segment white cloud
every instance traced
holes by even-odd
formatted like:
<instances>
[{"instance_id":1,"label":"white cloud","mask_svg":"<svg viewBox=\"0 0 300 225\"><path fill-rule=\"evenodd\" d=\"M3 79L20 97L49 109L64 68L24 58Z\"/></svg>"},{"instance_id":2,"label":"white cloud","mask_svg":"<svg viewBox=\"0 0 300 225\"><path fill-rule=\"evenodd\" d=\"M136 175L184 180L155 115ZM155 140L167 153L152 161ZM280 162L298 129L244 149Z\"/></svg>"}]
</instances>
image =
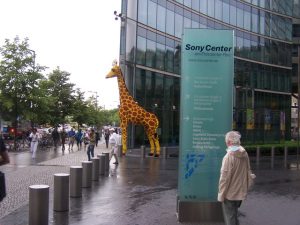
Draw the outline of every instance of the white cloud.
<instances>
[{"instance_id":1,"label":"white cloud","mask_svg":"<svg viewBox=\"0 0 300 225\"><path fill-rule=\"evenodd\" d=\"M17 34L21 38L29 37L30 48L36 52L36 62L41 65L49 67L50 71L58 66L63 70L71 73L71 82L75 83L82 91L97 91L99 96L98 100L100 105L104 105L108 108L116 107L118 103L118 89L116 79L105 79L105 75L110 70L113 59L118 59L119 55L120 21L115 21L113 13L114 9L120 12L121 0L102 1L98 0L11 0L7 1L0 1L1 12L0 17L1 24L0 45L3 45L4 39L8 38L12 40Z\"/></svg>"}]
</instances>

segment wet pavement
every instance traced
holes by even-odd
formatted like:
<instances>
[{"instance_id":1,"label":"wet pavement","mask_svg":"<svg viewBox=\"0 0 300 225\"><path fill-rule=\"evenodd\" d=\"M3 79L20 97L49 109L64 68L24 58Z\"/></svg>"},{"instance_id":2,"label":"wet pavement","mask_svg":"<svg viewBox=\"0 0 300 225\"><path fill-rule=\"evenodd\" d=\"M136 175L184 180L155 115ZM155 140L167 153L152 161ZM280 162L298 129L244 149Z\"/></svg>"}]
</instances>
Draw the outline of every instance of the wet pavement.
<instances>
[{"instance_id":1,"label":"wet pavement","mask_svg":"<svg viewBox=\"0 0 300 225\"><path fill-rule=\"evenodd\" d=\"M83 188L82 198L70 198L70 212L53 212L53 173L69 173L70 166L81 165L81 161L88 159L85 150L77 151L76 147L73 153L66 151L64 156L60 149L56 151L50 149L38 152L37 159L33 161L29 152L15 153L10 153L11 159L11 164L0 168L6 173L8 195L0 204L0 225L28 225L28 187L33 184L46 184L50 186L49 209L49 224L54 225L115 225L149 225L200 224L198 223L178 223L176 215L176 197L177 191L178 159L173 157L167 159L141 158L139 154L130 153L125 157L120 158L120 164L116 165L111 162L109 173L98 181L93 181L91 188ZM300 203L300 172L297 168L295 162L296 156L288 157L289 166L284 168L282 157L277 156L272 167L269 157L262 157L258 166L254 158L251 158L252 167L257 177L254 187L240 208L240 225L300 225L299 211ZM95 151L95 155L108 151L102 143Z\"/></svg>"}]
</instances>

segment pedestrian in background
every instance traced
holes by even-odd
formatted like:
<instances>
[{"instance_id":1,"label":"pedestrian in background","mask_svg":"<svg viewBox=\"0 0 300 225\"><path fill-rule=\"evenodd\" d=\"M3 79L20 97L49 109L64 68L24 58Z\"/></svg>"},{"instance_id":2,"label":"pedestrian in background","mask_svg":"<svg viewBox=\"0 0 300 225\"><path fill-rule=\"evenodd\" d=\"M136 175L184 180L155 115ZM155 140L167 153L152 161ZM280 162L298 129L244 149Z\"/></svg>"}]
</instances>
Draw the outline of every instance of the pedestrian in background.
<instances>
[{"instance_id":1,"label":"pedestrian in background","mask_svg":"<svg viewBox=\"0 0 300 225\"><path fill-rule=\"evenodd\" d=\"M0 165L8 164L10 161L7 149L3 139L2 134L0 136Z\"/></svg>"},{"instance_id":2,"label":"pedestrian in background","mask_svg":"<svg viewBox=\"0 0 300 225\"><path fill-rule=\"evenodd\" d=\"M110 136L109 141L111 148L111 155L110 160L111 160L113 156L115 158L115 162L112 164L119 164L118 159L118 155L117 157L118 151L118 147L121 143L121 139L119 133L118 135L117 129L111 129L112 133Z\"/></svg>"},{"instance_id":3,"label":"pedestrian in background","mask_svg":"<svg viewBox=\"0 0 300 225\"><path fill-rule=\"evenodd\" d=\"M82 146L82 144L83 134L81 129L79 129L75 136L75 139L77 143L78 150L81 150Z\"/></svg>"},{"instance_id":4,"label":"pedestrian in background","mask_svg":"<svg viewBox=\"0 0 300 225\"><path fill-rule=\"evenodd\" d=\"M58 129L59 128L55 127L51 134L53 139L54 147L55 151L56 150L59 142L60 136L58 130Z\"/></svg>"},{"instance_id":5,"label":"pedestrian in background","mask_svg":"<svg viewBox=\"0 0 300 225\"><path fill-rule=\"evenodd\" d=\"M100 139L100 134L98 130L97 129L95 133L96 135L96 143L95 144L97 148L98 142Z\"/></svg>"},{"instance_id":6,"label":"pedestrian in background","mask_svg":"<svg viewBox=\"0 0 300 225\"><path fill-rule=\"evenodd\" d=\"M9 163L10 161L6 146L3 139L2 134L0 134L0 165L3 165ZM6 192L6 188L5 175L4 173L0 171L0 202L5 198L7 193Z\"/></svg>"},{"instance_id":7,"label":"pedestrian in background","mask_svg":"<svg viewBox=\"0 0 300 225\"><path fill-rule=\"evenodd\" d=\"M68 133L69 143L69 149L68 147L69 153L71 149L73 152L73 146L75 141L75 137L76 133L72 127L71 129Z\"/></svg>"},{"instance_id":8,"label":"pedestrian in background","mask_svg":"<svg viewBox=\"0 0 300 225\"><path fill-rule=\"evenodd\" d=\"M68 136L65 130L65 129L64 127L60 135L61 137L62 149L63 153L65 149L65 144L67 136Z\"/></svg>"},{"instance_id":9,"label":"pedestrian in background","mask_svg":"<svg viewBox=\"0 0 300 225\"><path fill-rule=\"evenodd\" d=\"M96 141L96 135L94 129L91 129L90 133L89 134L89 143L87 153L88 157L88 161L91 161L91 157L94 157L94 149Z\"/></svg>"},{"instance_id":10,"label":"pedestrian in background","mask_svg":"<svg viewBox=\"0 0 300 225\"><path fill-rule=\"evenodd\" d=\"M107 149L109 145L109 143L110 133L108 129L106 129L104 134L106 146Z\"/></svg>"},{"instance_id":11,"label":"pedestrian in background","mask_svg":"<svg viewBox=\"0 0 300 225\"><path fill-rule=\"evenodd\" d=\"M235 131L231 131L226 134L225 138L225 142L227 146L227 152L223 159L220 174L218 198L218 201L222 202L222 205L225 222L225 225L239 225L238 216L238 209L243 201L246 197L249 189L249 176L255 177L255 175L251 172L249 159L248 155L246 151L240 144L240 140L241 136L239 132Z\"/></svg>"},{"instance_id":12,"label":"pedestrian in background","mask_svg":"<svg viewBox=\"0 0 300 225\"><path fill-rule=\"evenodd\" d=\"M39 142L40 136L38 132L37 134L37 129L35 128L33 128L32 133L30 135L31 141L30 150L32 154L32 159L35 159L36 157L36 153L38 145L38 140Z\"/></svg>"}]
</instances>

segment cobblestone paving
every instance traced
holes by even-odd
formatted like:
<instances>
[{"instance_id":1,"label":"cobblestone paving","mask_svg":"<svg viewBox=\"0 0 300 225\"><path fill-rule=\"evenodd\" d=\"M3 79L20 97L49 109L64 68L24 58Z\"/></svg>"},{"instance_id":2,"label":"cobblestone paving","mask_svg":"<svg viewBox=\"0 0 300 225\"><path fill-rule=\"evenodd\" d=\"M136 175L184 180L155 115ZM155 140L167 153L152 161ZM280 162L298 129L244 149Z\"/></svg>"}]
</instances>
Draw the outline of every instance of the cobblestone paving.
<instances>
[{"instance_id":1,"label":"cobblestone paving","mask_svg":"<svg viewBox=\"0 0 300 225\"><path fill-rule=\"evenodd\" d=\"M50 192L49 190L50 196L53 190L53 175L56 173L69 173L69 167L72 166L81 165L81 162L87 160L87 154L85 150L77 151L77 150L69 154L63 155L63 156L46 161L33 166L24 167L12 172L5 173L6 178L7 196L0 204L0 219L6 215L7 215L20 207L25 205L29 203L29 185L40 184L50 185ZM102 146L98 146L95 150L95 157L96 155L106 151Z\"/></svg>"}]
</instances>

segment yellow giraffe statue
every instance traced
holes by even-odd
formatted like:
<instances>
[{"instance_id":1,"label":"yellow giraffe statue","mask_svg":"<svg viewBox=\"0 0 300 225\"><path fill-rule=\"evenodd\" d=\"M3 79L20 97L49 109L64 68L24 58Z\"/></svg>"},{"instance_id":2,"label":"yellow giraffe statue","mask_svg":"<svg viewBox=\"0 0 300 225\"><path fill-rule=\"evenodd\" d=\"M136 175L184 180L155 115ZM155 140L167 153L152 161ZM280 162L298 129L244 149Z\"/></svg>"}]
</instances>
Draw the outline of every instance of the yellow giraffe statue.
<instances>
[{"instance_id":1,"label":"yellow giraffe statue","mask_svg":"<svg viewBox=\"0 0 300 225\"><path fill-rule=\"evenodd\" d=\"M113 67L105 77L108 78L117 77L119 90L120 102L119 114L120 118L122 133L122 152L124 156L127 151L127 127L130 122L137 125L143 125L150 143L150 151L149 155L152 156L159 157L160 153L160 146L158 136L156 132L159 125L159 122L156 116L152 113L148 112L143 108L137 104L137 103L130 94L126 86L123 75L121 69L117 64L117 62L114 62Z\"/></svg>"}]
</instances>

